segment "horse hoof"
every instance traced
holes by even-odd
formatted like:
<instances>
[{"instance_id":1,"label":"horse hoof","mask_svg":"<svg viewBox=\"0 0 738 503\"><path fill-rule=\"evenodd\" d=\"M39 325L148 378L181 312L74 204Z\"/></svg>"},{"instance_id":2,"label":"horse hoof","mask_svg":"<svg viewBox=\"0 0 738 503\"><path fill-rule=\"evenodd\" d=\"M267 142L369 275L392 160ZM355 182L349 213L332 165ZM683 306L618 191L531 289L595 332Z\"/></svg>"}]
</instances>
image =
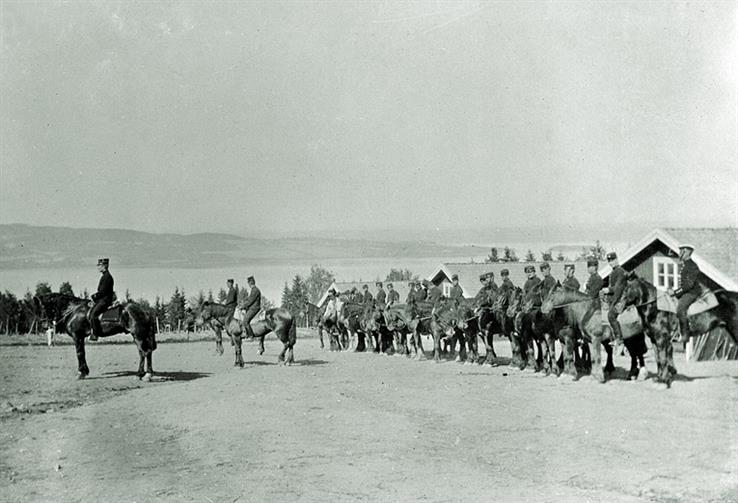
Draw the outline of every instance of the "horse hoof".
<instances>
[{"instance_id":1,"label":"horse hoof","mask_svg":"<svg viewBox=\"0 0 738 503\"><path fill-rule=\"evenodd\" d=\"M86 378L88 374L82 373L81 372L77 374L77 378L78 380L82 380Z\"/></svg>"},{"instance_id":2,"label":"horse hoof","mask_svg":"<svg viewBox=\"0 0 738 503\"><path fill-rule=\"evenodd\" d=\"M142 380L144 382L151 382L152 378L152 375L149 373L147 373L143 375Z\"/></svg>"},{"instance_id":3,"label":"horse hoof","mask_svg":"<svg viewBox=\"0 0 738 503\"><path fill-rule=\"evenodd\" d=\"M648 371L645 367L641 367L638 372L637 379L637 380L642 381L646 380L649 376L649 372Z\"/></svg>"},{"instance_id":4,"label":"horse hoof","mask_svg":"<svg viewBox=\"0 0 738 503\"><path fill-rule=\"evenodd\" d=\"M669 385L663 382L658 381L653 383L652 387L656 390L663 391L669 389Z\"/></svg>"}]
</instances>

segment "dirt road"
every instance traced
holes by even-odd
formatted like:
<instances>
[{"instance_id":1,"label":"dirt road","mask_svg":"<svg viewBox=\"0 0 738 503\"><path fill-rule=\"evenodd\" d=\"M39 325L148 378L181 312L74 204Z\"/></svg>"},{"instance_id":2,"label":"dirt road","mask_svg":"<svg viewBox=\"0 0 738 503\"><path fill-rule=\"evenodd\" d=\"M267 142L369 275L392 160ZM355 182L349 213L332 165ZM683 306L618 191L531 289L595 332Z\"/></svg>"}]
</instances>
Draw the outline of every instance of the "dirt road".
<instances>
[{"instance_id":1,"label":"dirt road","mask_svg":"<svg viewBox=\"0 0 738 503\"><path fill-rule=\"evenodd\" d=\"M245 345L246 369L233 368L230 347L222 358L213 353L213 343L161 344L155 355L156 381L143 384L133 376L137 360L134 346L96 345L87 350L92 379L74 381L74 356L72 347L1 347L0 501L116 501L124 502L179 501L213 502L262 501L567 501L643 502L648 501L738 501L738 363L677 364L681 375L670 391L657 391L647 382L611 381L602 385L587 378L574 382L499 367L411 361L406 358L322 351L315 339L299 339L296 349L297 366L285 367L274 364L281 345L268 338L266 355L256 357L253 345ZM623 370L627 363L621 356L615 363Z\"/></svg>"}]
</instances>

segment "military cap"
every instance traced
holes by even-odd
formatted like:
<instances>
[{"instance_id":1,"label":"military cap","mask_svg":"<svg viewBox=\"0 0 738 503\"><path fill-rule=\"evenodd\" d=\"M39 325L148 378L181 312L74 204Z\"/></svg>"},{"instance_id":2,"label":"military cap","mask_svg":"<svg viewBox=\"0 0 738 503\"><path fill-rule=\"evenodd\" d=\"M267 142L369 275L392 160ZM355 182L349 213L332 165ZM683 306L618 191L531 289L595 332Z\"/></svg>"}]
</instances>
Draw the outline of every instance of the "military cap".
<instances>
[{"instance_id":1,"label":"military cap","mask_svg":"<svg viewBox=\"0 0 738 503\"><path fill-rule=\"evenodd\" d=\"M692 251L694 251L695 247L693 245L686 243L681 243L678 248L681 250L682 249L688 249Z\"/></svg>"},{"instance_id":2,"label":"military cap","mask_svg":"<svg viewBox=\"0 0 738 503\"><path fill-rule=\"evenodd\" d=\"M482 281L486 279L487 277L487 273L483 273L479 275L479 280Z\"/></svg>"},{"instance_id":3,"label":"military cap","mask_svg":"<svg viewBox=\"0 0 738 503\"><path fill-rule=\"evenodd\" d=\"M565 264L564 267L565 270L570 269L574 270L575 268L575 264L568 263L570 264Z\"/></svg>"},{"instance_id":4,"label":"military cap","mask_svg":"<svg viewBox=\"0 0 738 503\"><path fill-rule=\"evenodd\" d=\"M335 295L337 293L335 289L334 288L330 288L328 291L329 294L331 294Z\"/></svg>"},{"instance_id":5,"label":"military cap","mask_svg":"<svg viewBox=\"0 0 738 503\"><path fill-rule=\"evenodd\" d=\"M255 283L255 279L254 276L248 276L247 278L247 282L254 283Z\"/></svg>"},{"instance_id":6,"label":"military cap","mask_svg":"<svg viewBox=\"0 0 738 503\"><path fill-rule=\"evenodd\" d=\"M430 284L429 280L425 279L422 280L422 285L425 286L429 286Z\"/></svg>"},{"instance_id":7,"label":"military cap","mask_svg":"<svg viewBox=\"0 0 738 503\"><path fill-rule=\"evenodd\" d=\"M503 276L509 276L509 270L507 268L500 270L500 275Z\"/></svg>"},{"instance_id":8,"label":"military cap","mask_svg":"<svg viewBox=\"0 0 738 503\"><path fill-rule=\"evenodd\" d=\"M490 278L494 278L494 272L490 272L492 271L486 273L486 276Z\"/></svg>"},{"instance_id":9,"label":"military cap","mask_svg":"<svg viewBox=\"0 0 738 503\"><path fill-rule=\"evenodd\" d=\"M393 287L393 283L389 282L388 282L386 286L389 288L389 287Z\"/></svg>"},{"instance_id":10,"label":"military cap","mask_svg":"<svg viewBox=\"0 0 738 503\"><path fill-rule=\"evenodd\" d=\"M108 266L109 264L109 259L107 258L99 258L97 262L97 265L103 265Z\"/></svg>"},{"instance_id":11,"label":"military cap","mask_svg":"<svg viewBox=\"0 0 738 503\"><path fill-rule=\"evenodd\" d=\"M368 289L368 285L366 284L365 283L362 287L362 289Z\"/></svg>"},{"instance_id":12,"label":"military cap","mask_svg":"<svg viewBox=\"0 0 738 503\"><path fill-rule=\"evenodd\" d=\"M609 252L608 254L607 252L606 259L609 261L616 259L617 259L617 254L614 252Z\"/></svg>"},{"instance_id":13,"label":"military cap","mask_svg":"<svg viewBox=\"0 0 738 503\"><path fill-rule=\"evenodd\" d=\"M550 270L550 264L546 262L545 262L540 265L540 269L541 271L546 270Z\"/></svg>"},{"instance_id":14,"label":"military cap","mask_svg":"<svg viewBox=\"0 0 738 503\"><path fill-rule=\"evenodd\" d=\"M384 284L380 281L377 281L375 284L375 286L382 287L383 285Z\"/></svg>"},{"instance_id":15,"label":"military cap","mask_svg":"<svg viewBox=\"0 0 738 503\"><path fill-rule=\"evenodd\" d=\"M234 283L234 279L230 278L228 280L227 278L227 283L232 283L230 284Z\"/></svg>"},{"instance_id":16,"label":"military cap","mask_svg":"<svg viewBox=\"0 0 738 503\"><path fill-rule=\"evenodd\" d=\"M587 261L587 265L588 267L591 266L598 267L599 263L597 259L588 259Z\"/></svg>"},{"instance_id":17,"label":"military cap","mask_svg":"<svg viewBox=\"0 0 738 503\"><path fill-rule=\"evenodd\" d=\"M535 267L531 265L528 265L524 267L524 272L527 273L531 272L535 272Z\"/></svg>"},{"instance_id":18,"label":"military cap","mask_svg":"<svg viewBox=\"0 0 738 503\"><path fill-rule=\"evenodd\" d=\"M458 274L452 274L452 275L451 279L453 280L457 280L459 279Z\"/></svg>"}]
</instances>

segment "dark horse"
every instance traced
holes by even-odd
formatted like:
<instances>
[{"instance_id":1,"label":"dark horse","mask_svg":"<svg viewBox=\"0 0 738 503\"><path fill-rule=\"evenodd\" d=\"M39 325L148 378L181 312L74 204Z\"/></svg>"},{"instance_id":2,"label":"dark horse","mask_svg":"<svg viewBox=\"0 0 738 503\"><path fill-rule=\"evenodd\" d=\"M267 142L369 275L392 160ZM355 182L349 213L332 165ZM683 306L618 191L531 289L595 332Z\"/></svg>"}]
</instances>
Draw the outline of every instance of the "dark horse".
<instances>
[{"instance_id":1,"label":"dark horse","mask_svg":"<svg viewBox=\"0 0 738 503\"><path fill-rule=\"evenodd\" d=\"M157 347L155 336L155 324L150 314L141 306L134 302L125 302L109 309L102 315L103 338L125 332L131 334L138 349L140 359L137 376L149 381L154 372L152 365L152 353ZM91 301L59 293L50 293L36 298L44 313L44 317L55 323L57 329L65 332L72 337L75 344L78 363L78 378L83 379L88 376L90 372L86 361L85 350L85 338L91 333L91 326L87 316L91 305ZM144 360L147 364L144 372Z\"/></svg>"},{"instance_id":2,"label":"dark horse","mask_svg":"<svg viewBox=\"0 0 738 503\"><path fill-rule=\"evenodd\" d=\"M292 315L288 310L281 308L274 308L266 311L264 319L251 324L254 337L259 340L259 354L264 353L264 337L272 331L283 344L283 349L278 357L278 362L282 362L287 365L294 363L294 356L293 349L296 342L296 326ZM197 312L197 324L209 323L213 327L213 320L225 327L233 342L235 355L234 366L244 367L244 363L242 355L242 339L243 329L238 321L231 316L230 309L221 304L211 303L206 302ZM222 338L218 329L216 335L216 345L222 350Z\"/></svg>"},{"instance_id":3,"label":"dark horse","mask_svg":"<svg viewBox=\"0 0 738 503\"><path fill-rule=\"evenodd\" d=\"M637 310L647 334L653 345L656 353L657 369L656 381L669 388L677 372L674 364L671 334L680 327L675 313L659 310L657 306L658 292L654 285L638 277L635 273L631 273L628 278L625 290L622 296L620 309L633 305ZM695 315L689 316L690 334L682 334L682 339L686 342L690 335L706 333L716 326L724 324L734 336L738 330L738 320L736 302L723 292L718 292L719 305L715 308Z\"/></svg>"}]
</instances>

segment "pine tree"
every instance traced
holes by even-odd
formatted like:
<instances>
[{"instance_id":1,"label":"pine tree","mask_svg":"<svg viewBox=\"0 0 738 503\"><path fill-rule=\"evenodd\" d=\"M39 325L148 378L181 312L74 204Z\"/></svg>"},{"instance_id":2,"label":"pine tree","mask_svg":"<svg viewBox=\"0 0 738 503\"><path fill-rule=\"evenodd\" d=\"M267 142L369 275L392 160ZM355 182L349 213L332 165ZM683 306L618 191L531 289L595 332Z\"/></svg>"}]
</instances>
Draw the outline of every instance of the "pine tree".
<instances>
[{"instance_id":1,"label":"pine tree","mask_svg":"<svg viewBox=\"0 0 738 503\"><path fill-rule=\"evenodd\" d=\"M70 296L74 297L74 292L70 283L66 281L60 284L59 289L59 293Z\"/></svg>"},{"instance_id":2,"label":"pine tree","mask_svg":"<svg viewBox=\"0 0 738 503\"><path fill-rule=\"evenodd\" d=\"M525 259L526 262L535 262L535 257L532 251L533 250L528 249Z\"/></svg>"}]
</instances>

